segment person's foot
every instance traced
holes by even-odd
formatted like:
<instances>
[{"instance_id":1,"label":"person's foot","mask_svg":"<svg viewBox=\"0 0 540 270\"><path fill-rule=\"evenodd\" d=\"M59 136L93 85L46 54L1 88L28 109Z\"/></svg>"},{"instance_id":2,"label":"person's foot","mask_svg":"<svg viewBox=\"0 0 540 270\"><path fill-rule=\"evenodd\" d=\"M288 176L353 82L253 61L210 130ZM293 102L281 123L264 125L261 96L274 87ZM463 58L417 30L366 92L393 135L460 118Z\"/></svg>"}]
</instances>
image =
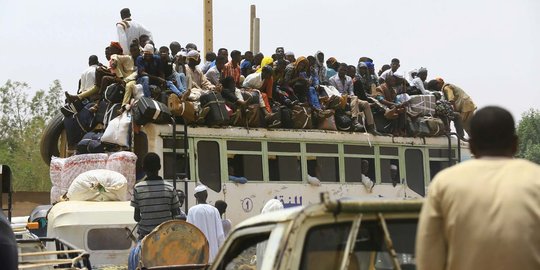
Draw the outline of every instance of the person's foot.
<instances>
[{"instance_id":1,"label":"person's foot","mask_svg":"<svg viewBox=\"0 0 540 270\"><path fill-rule=\"evenodd\" d=\"M69 103L73 103L79 100L79 97L75 95L71 95L67 92L65 92L65 96L67 100Z\"/></svg>"},{"instance_id":2,"label":"person's foot","mask_svg":"<svg viewBox=\"0 0 540 270\"><path fill-rule=\"evenodd\" d=\"M388 136L385 134L381 133L376 130L374 125L372 123L371 125L367 125L366 130L369 133L375 136Z\"/></svg>"}]
</instances>

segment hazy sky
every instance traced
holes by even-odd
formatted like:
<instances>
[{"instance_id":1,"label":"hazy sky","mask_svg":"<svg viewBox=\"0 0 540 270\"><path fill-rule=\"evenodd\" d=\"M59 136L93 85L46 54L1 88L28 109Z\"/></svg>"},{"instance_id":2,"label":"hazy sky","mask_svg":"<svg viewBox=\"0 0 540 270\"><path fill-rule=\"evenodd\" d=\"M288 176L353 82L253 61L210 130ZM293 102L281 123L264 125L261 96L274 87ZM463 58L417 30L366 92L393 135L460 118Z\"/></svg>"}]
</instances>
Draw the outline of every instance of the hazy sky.
<instances>
[{"instance_id":1,"label":"hazy sky","mask_svg":"<svg viewBox=\"0 0 540 270\"><path fill-rule=\"evenodd\" d=\"M540 108L540 90L534 78L539 78L537 66L540 61L540 1L536 0L452 0L436 0L338 1L297 0L235 1L214 0L214 50L223 47L244 51L249 49L249 13L251 4L257 4L257 15L261 21L261 52L271 56L276 46L284 46L286 51L293 51L297 56L314 54L319 49L328 57L335 56L338 61L356 65L359 57L366 56L373 58L377 69L395 57L400 58L402 71L423 66L429 69L428 79L438 76L463 88L479 107L495 104L507 108L517 117L530 108ZM54 79L59 79L64 89L74 93L81 73L87 66L88 56L95 53L105 63L104 50L110 41L117 40L115 23L119 21L119 10L124 7L130 7L133 19L151 29L157 46L167 45L175 39L183 46L190 41L203 48L202 0L162 1L70 1L66 0L30 1L21 0L15 1L0 0L0 35L5 43L1 51L0 84L9 79L28 82L33 90L46 89Z\"/></svg>"}]
</instances>

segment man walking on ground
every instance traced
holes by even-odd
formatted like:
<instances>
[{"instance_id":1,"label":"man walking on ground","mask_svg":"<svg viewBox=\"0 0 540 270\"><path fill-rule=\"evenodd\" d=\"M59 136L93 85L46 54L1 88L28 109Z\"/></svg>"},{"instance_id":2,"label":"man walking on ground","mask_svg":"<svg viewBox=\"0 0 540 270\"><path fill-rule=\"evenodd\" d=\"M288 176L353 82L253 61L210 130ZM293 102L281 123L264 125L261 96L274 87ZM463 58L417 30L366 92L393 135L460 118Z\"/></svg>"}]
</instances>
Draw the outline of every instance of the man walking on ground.
<instances>
[{"instance_id":1,"label":"man walking on ground","mask_svg":"<svg viewBox=\"0 0 540 270\"><path fill-rule=\"evenodd\" d=\"M156 227L164 222L181 216L179 200L175 188L169 183L163 180L158 174L161 168L159 156L155 153L151 152L144 157L143 164L143 169L146 174L145 180L138 183L134 186L133 196L130 204L135 208L134 214L134 218L138 223L138 229L139 241L136 247L131 250L129 257L129 265L128 269L136 269L139 260L140 244L142 239Z\"/></svg>"},{"instance_id":2,"label":"man walking on ground","mask_svg":"<svg viewBox=\"0 0 540 270\"><path fill-rule=\"evenodd\" d=\"M207 204L206 200L208 196L206 185L200 185L195 188L194 195L198 204L189 209L187 219L188 222L194 225L202 231L206 237L209 243L209 263L213 262L214 259L218 252L219 248L224 243L224 236L223 227L219 212L214 206Z\"/></svg>"},{"instance_id":3,"label":"man walking on ground","mask_svg":"<svg viewBox=\"0 0 540 270\"><path fill-rule=\"evenodd\" d=\"M472 117L469 144L470 149L475 158L441 171L433 180L420 216L416 242L416 263L419 270L466 270L473 269L477 270L488 269L492 270L513 269L527 270L540 269L540 234L537 230L540 226L540 166L529 161L513 158L518 148L518 139L515 132L515 125L512 115L507 111L499 107L487 107L480 110Z\"/></svg>"}]
</instances>

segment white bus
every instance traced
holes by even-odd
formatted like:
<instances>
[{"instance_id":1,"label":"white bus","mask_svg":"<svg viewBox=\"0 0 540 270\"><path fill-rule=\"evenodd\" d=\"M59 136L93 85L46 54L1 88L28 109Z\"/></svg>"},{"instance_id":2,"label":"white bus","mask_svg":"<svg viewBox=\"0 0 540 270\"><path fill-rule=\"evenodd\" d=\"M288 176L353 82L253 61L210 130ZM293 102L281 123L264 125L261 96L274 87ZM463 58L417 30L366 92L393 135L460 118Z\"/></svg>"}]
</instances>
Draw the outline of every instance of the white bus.
<instances>
[{"instance_id":1,"label":"white bus","mask_svg":"<svg viewBox=\"0 0 540 270\"><path fill-rule=\"evenodd\" d=\"M249 129L241 127L228 127L218 128L177 126L175 132L170 125L149 124L142 127L148 138L148 151L157 153L163 159L161 173L166 180L176 178L176 189L184 191L187 197L186 209L194 204L193 189L199 182L209 187L209 203L213 204L217 200L224 200L228 205L226 216L235 224L251 216L258 214L269 199L275 198L282 201L286 207L305 205L318 202L320 193L327 190L332 198L355 196L411 199L425 196L428 185L437 172L458 162L470 158L468 144L453 137L418 138L373 136L369 134L319 130L261 129ZM362 183L362 166L364 166L364 174L375 183L372 189ZM229 175L246 178L248 183L240 184L229 180ZM318 178L321 186L311 185L309 179Z\"/></svg>"}]
</instances>

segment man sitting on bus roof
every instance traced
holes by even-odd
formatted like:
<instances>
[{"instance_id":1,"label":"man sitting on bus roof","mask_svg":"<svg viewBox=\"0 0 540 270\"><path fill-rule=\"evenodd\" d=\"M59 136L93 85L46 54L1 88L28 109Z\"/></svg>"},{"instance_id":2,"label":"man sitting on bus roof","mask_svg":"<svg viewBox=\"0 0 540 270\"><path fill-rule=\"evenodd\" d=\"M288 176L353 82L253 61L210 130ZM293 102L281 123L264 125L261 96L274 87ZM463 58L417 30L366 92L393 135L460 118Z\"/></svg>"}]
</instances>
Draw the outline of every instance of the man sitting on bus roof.
<instances>
[{"instance_id":1,"label":"man sitting on bus roof","mask_svg":"<svg viewBox=\"0 0 540 270\"><path fill-rule=\"evenodd\" d=\"M187 89L189 93L189 98L194 101L197 101L204 92L215 89L215 87L206 77L202 72L198 66L200 62L200 55L198 51L194 50L190 50L187 54L187 63L185 68L187 83Z\"/></svg>"}]
</instances>

